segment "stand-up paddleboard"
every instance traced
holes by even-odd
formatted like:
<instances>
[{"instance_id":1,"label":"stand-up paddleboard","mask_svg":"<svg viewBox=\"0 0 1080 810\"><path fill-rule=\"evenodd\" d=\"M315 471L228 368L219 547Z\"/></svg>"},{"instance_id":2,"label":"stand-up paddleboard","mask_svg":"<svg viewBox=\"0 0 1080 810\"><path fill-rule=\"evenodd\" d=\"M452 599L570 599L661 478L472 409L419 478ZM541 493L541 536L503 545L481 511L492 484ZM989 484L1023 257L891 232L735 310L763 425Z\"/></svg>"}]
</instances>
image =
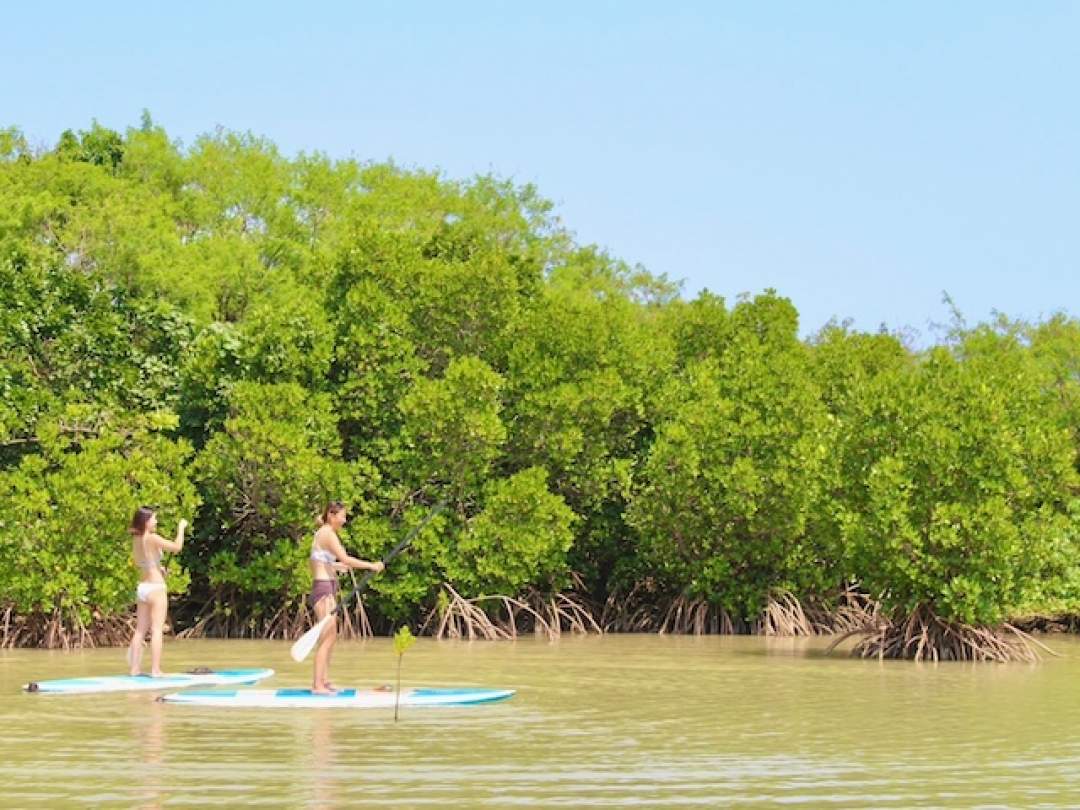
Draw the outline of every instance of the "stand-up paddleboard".
<instances>
[{"instance_id":1,"label":"stand-up paddleboard","mask_svg":"<svg viewBox=\"0 0 1080 810\"><path fill-rule=\"evenodd\" d=\"M364 709L393 708L395 704L395 692L391 690L342 689L331 695L313 694L310 689L289 688L276 690L260 689L236 690L217 689L211 690L193 690L165 695L158 699L166 702L209 707L312 708L343 708ZM508 689L459 688L411 688L400 691L400 706L413 708L430 707L461 707L502 701L514 696L515 690Z\"/></svg>"},{"instance_id":2,"label":"stand-up paddleboard","mask_svg":"<svg viewBox=\"0 0 1080 810\"><path fill-rule=\"evenodd\" d=\"M248 685L272 676L275 671L267 668L252 668L248 669L198 670L186 673L171 673L157 678L146 675L103 676L37 681L24 685L24 691L46 694L80 694L131 691L150 691L183 688L195 686Z\"/></svg>"}]
</instances>

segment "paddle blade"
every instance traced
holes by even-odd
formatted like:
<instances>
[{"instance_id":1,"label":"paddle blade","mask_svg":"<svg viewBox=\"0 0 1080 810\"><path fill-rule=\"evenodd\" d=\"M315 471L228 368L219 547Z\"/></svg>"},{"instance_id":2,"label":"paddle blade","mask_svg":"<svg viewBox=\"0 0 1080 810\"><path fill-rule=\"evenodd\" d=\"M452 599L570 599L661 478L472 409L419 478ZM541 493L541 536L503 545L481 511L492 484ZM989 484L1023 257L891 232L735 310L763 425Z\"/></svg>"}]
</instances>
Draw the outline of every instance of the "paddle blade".
<instances>
[{"instance_id":1,"label":"paddle blade","mask_svg":"<svg viewBox=\"0 0 1080 810\"><path fill-rule=\"evenodd\" d=\"M316 645L323 630L327 623L334 619L334 614L332 613L322 619L300 637L292 646L290 650L290 654L293 660L297 662L303 661L309 654Z\"/></svg>"}]
</instances>

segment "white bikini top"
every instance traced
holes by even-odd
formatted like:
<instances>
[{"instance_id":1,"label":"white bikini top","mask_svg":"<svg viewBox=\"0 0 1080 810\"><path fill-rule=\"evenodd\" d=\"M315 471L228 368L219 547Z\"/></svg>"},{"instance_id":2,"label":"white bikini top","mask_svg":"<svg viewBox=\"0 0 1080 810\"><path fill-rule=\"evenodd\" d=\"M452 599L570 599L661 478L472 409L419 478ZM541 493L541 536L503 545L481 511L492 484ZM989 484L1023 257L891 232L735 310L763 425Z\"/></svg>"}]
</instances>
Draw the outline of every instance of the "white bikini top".
<instances>
[{"instance_id":1,"label":"white bikini top","mask_svg":"<svg viewBox=\"0 0 1080 810\"><path fill-rule=\"evenodd\" d=\"M331 565L337 562L337 558L335 554L329 551L315 547L315 539L313 539L312 549L310 555L310 559L325 564Z\"/></svg>"}]
</instances>

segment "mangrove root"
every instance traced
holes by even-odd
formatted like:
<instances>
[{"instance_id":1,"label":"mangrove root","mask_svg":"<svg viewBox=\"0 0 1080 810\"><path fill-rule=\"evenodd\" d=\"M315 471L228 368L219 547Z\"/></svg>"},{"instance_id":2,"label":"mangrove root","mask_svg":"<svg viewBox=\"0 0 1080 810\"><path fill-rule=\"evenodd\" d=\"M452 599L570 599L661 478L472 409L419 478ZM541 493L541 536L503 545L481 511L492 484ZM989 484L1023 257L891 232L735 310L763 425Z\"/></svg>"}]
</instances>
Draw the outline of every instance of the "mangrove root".
<instances>
[{"instance_id":1,"label":"mangrove root","mask_svg":"<svg viewBox=\"0 0 1080 810\"><path fill-rule=\"evenodd\" d=\"M877 627L851 631L840 635L829 647L829 652L848 637L861 636L851 653L864 658L903 659L919 661L954 661L1033 662L1040 660L1040 651L1057 654L1025 632L1009 624L993 627L966 624L939 618L928 606L921 606L909 615L898 620L883 620Z\"/></svg>"},{"instance_id":2,"label":"mangrove root","mask_svg":"<svg viewBox=\"0 0 1080 810\"><path fill-rule=\"evenodd\" d=\"M114 616L104 617L95 612L89 624L84 623L77 614L65 612L58 608L50 614L37 614L23 615L17 614L12 605L4 606L0 626L0 648L37 647L52 649L65 649L122 646L129 642L134 626L134 616Z\"/></svg>"},{"instance_id":3,"label":"mangrove root","mask_svg":"<svg viewBox=\"0 0 1080 810\"><path fill-rule=\"evenodd\" d=\"M812 621L798 599L790 592L782 592L770 599L756 624L755 630L762 635L786 637L801 636L811 636L830 631L828 622Z\"/></svg>"},{"instance_id":4,"label":"mangrove root","mask_svg":"<svg viewBox=\"0 0 1080 810\"><path fill-rule=\"evenodd\" d=\"M214 637L219 638L247 638L277 640L295 640L308 630L316 620L306 598L297 598L288 602L277 611L269 616L240 618L233 612L222 609L220 602L215 601L204 606L198 618L187 628L177 634L178 638L190 639ZM373 636L373 630L362 601L358 598L341 616L339 622L339 637L345 639L368 638Z\"/></svg>"},{"instance_id":5,"label":"mangrove root","mask_svg":"<svg viewBox=\"0 0 1080 810\"><path fill-rule=\"evenodd\" d=\"M520 633L529 631L546 636L550 639L557 638L564 631L583 634L591 632L601 633L602 629L584 603L565 593L547 594L533 590L523 600L503 595L480 596L466 599L447 582L440 603L428 616L421 628L421 633L433 628L436 638L500 640L516 638Z\"/></svg>"},{"instance_id":6,"label":"mangrove root","mask_svg":"<svg viewBox=\"0 0 1080 810\"><path fill-rule=\"evenodd\" d=\"M726 610L710 604L702 599L690 599L684 596L678 596L671 602L658 629L659 634L691 634L695 635L714 634L732 635L750 633L752 628L744 621L736 617L732 617Z\"/></svg>"}]
</instances>

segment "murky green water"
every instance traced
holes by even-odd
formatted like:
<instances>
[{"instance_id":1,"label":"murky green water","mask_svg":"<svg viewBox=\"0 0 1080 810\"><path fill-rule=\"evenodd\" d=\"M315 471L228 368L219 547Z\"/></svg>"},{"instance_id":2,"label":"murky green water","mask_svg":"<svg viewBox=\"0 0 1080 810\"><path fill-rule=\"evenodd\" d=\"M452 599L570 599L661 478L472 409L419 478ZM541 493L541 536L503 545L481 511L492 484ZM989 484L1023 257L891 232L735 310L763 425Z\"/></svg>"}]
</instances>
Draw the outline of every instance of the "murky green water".
<instances>
[{"instance_id":1,"label":"murky green water","mask_svg":"<svg viewBox=\"0 0 1080 810\"><path fill-rule=\"evenodd\" d=\"M424 638L405 657L407 684L510 686L520 691L509 703L464 709L406 710L396 726L388 711L207 709L156 703L151 694L52 696L21 694L25 680L122 672L122 650L71 653L19 650L0 653L0 804L6 807L66 806L167 807L245 806L294 807L736 806L777 803L837 807L1080 807L1080 641L1070 638L1052 641L1067 657L1034 666L885 664L819 656L822 642L755 639L613 636L510 643L439 643ZM284 642L167 642L166 665L172 671L199 665L270 665L279 673L263 686L307 685L310 668L292 663ZM339 684L368 686L393 678L394 657L388 640L338 645L332 673Z\"/></svg>"}]
</instances>

